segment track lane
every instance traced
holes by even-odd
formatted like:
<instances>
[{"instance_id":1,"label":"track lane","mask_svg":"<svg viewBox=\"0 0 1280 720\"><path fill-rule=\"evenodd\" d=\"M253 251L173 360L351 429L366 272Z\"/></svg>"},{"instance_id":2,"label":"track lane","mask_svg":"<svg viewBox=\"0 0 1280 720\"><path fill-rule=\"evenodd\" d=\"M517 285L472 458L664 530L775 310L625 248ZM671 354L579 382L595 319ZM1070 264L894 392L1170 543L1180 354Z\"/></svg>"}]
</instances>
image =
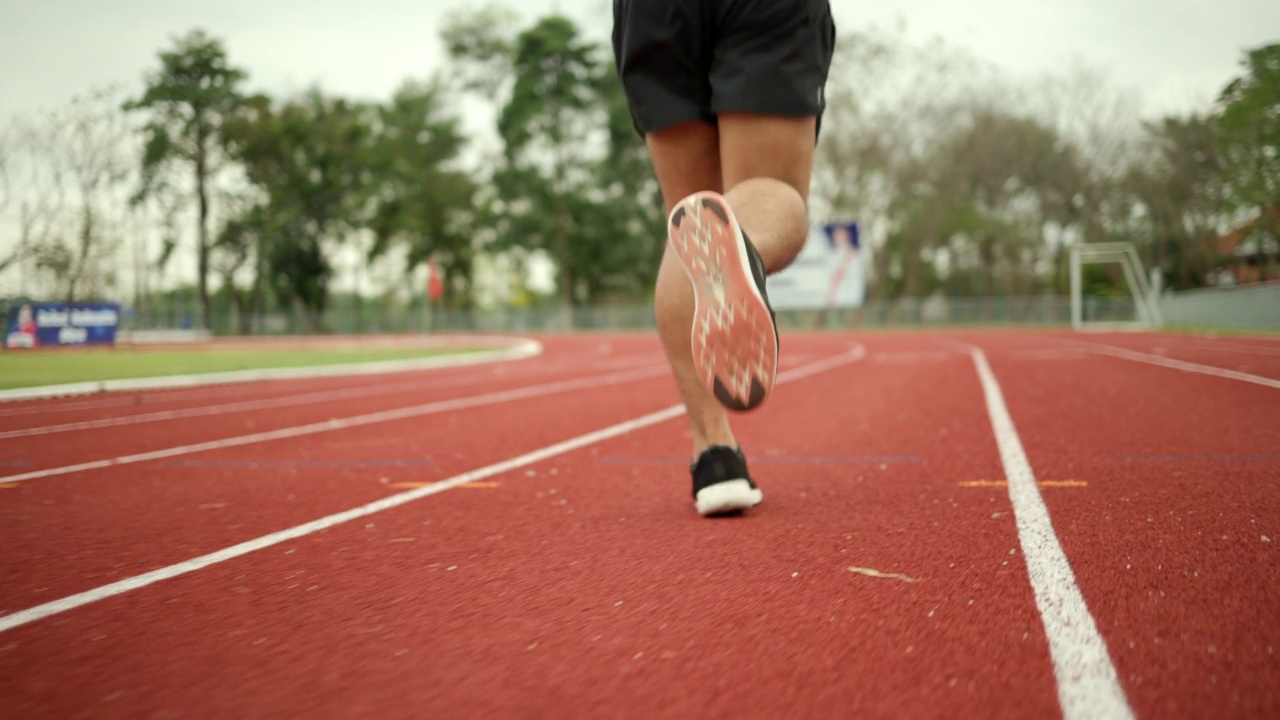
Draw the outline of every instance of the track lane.
<instances>
[{"instance_id":1,"label":"track lane","mask_svg":"<svg viewBox=\"0 0 1280 720\"><path fill-rule=\"evenodd\" d=\"M407 387L392 380L394 392L382 392L369 385L369 395L361 395L357 384L355 398L340 381L322 389L312 382L304 392L339 392L339 396L328 395L324 401L228 412L164 420L157 423L131 424L84 429L71 432L0 439L0 452L25 472L158 450L162 448L268 431L364 413L510 389L532 384L575 377L589 371L594 363L584 365L580 358L588 346L581 342L563 344L556 357L540 362L536 359L522 360L510 366L477 366L468 373L439 378L420 373L421 385ZM648 358L651 367L660 367L663 358L652 346L613 358L603 366L608 367L620 359L639 364ZM618 372L602 368L599 374ZM194 402L192 408L205 403Z\"/></svg>"},{"instance_id":2,"label":"track lane","mask_svg":"<svg viewBox=\"0 0 1280 720\"><path fill-rule=\"evenodd\" d=\"M399 491L397 484L430 482L518 451L525 451L582 428L619 421L628 409L598 402L596 394L639 385L646 395L671 404L676 401L669 378L651 376L647 379L601 385L505 403L155 461L29 481L0 493L0 527L5 527L7 553L0 558L0 609L10 611L200 554Z\"/></svg>"},{"instance_id":3,"label":"track lane","mask_svg":"<svg viewBox=\"0 0 1280 720\"><path fill-rule=\"evenodd\" d=\"M640 385L643 397L671 404L679 401L668 374L641 369L600 374L601 379L618 381L511 402L188 455L31 480L0 490L0 523L11 551L0 559L0 610L9 612L184 559L287 526L400 491L402 484L430 482L496 459L513 449L533 447L588 423L617 421L618 409L600 401L600 393L631 392L629 385ZM591 376L541 380L562 386L591 383ZM820 340L810 342L819 354L843 345ZM656 340L634 354L646 359Z\"/></svg>"},{"instance_id":4,"label":"track lane","mask_svg":"<svg viewBox=\"0 0 1280 720\"><path fill-rule=\"evenodd\" d=\"M765 492L765 505L746 518L712 521L695 518L688 493L687 433L677 420L499 478L497 487L461 489L384 513L368 524L344 526L0 635L0 688L19 710L93 710L98 717L137 716L200 706L208 715L333 713L404 717L438 714L545 714L570 705L586 715L663 716L1024 717L1054 715L1056 701L1047 649L1020 557L1007 498L976 494L959 483L997 475L1000 466L971 362L960 356L924 362L864 363L782 387L765 411L738 423ZM635 385L626 392L592 399L616 412L652 402L654 390ZM903 573L919 582L867 577L849 566ZM872 348L913 350L913 341L875 338Z\"/></svg>"},{"instance_id":5,"label":"track lane","mask_svg":"<svg viewBox=\"0 0 1280 720\"><path fill-rule=\"evenodd\" d=\"M1249 348L1230 343L1163 335L1109 336L1105 338L1085 339L1086 347L1101 345L1149 354L1158 357L1190 362L1225 370L1245 373L1280 381L1280 349L1261 346Z\"/></svg>"},{"instance_id":6,"label":"track lane","mask_svg":"<svg viewBox=\"0 0 1280 720\"><path fill-rule=\"evenodd\" d=\"M651 345L641 337L621 336L554 340L539 356L519 360L363 375L269 380L208 385L203 387L110 392L48 399L0 403L0 432L64 423L73 420L89 421L152 412L346 389L375 388L397 383L464 383L469 379L479 381L495 376L518 376L525 373L536 374L550 370L563 371L580 366L585 357L607 368L627 361L633 349L642 348L652 356ZM661 360L660 351L654 359Z\"/></svg>"},{"instance_id":7,"label":"track lane","mask_svg":"<svg viewBox=\"0 0 1280 720\"><path fill-rule=\"evenodd\" d=\"M1019 423L1029 457L1043 477L1089 483L1085 487L1045 495L1062 541L1139 717L1275 717L1280 711L1280 565L1276 561L1280 532L1280 391L1215 377L1164 370L1105 357L1087 357L1068 363L1039 363L1016 358L1013 343L997 338L986 341L993 366L1002 379L1012 414Z\"/></svg>"}]
</instances>

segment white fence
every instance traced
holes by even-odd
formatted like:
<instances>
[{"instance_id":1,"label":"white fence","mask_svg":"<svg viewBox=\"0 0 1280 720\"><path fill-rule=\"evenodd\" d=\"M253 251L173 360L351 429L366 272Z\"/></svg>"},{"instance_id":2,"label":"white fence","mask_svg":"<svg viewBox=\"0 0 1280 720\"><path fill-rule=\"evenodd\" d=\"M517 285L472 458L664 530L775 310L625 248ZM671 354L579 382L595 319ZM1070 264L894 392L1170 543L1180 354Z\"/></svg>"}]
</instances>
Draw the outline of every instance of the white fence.
<instances>
[{"instance_id":1,"label":"white fence","mask_svg":"<svg viewBox=\"0 0 1280 720\"><path fill-rule=\"evenodd\" d=\"M1280 281L1239 286L1210 288L1163 294L1159 301L1161 313L1166 326L1218 327L1263 330L1280 330Z\"/></svg>"}]
</instances>

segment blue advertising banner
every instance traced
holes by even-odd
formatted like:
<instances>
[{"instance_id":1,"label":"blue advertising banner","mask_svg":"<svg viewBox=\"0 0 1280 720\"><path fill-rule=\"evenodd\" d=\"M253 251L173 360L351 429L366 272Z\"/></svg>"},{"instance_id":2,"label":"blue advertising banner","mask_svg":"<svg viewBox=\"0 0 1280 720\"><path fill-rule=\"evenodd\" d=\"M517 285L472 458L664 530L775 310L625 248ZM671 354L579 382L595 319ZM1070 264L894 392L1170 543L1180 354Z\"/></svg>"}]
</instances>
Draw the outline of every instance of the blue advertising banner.
<instances>
[{"instance_id":1,"label":"blue advertising banner","mask_svg":"<svg viewBox=\"0 0 1280 720\"><path fill-rule=\"evenodd\" d=\"M4 338L4 347L9 348L32 348L56 346L114 345L121 315L120 306L114 303L89 303L77 304L55 303L28 303L10 308L8 323Z\"/></svg>"},{"instance_id":2,"label":"blue advertising banner","mask_svg":"<svg viewBox=\"0 0 1280 720\"><path fill-rule=\"evenodd\" d=\"M864 303L866 281L861 241L858 224L851 222L812 225L807 240L800 253L789 267L769 277L767 281L767 290L770 302L775 309L816 310L820 309L860 307Z\"/></svg>"}]
</instances>

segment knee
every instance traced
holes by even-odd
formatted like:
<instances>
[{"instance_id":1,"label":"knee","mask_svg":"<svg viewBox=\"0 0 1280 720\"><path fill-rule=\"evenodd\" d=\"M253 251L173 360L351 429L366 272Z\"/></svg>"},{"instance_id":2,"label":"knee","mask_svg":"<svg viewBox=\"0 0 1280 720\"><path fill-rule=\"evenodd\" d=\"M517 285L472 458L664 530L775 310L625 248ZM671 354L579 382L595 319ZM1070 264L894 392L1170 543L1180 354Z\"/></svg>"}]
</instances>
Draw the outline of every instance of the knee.
<instances>
[{"instance_id":1,"label":"knee","mask_svg":"<svg viewBox=\"0 0 1280 720\"><path fill-rule=\"evenodd\" d=\"M807 211L807 197L795 184L778 177L763 175L759 175L740 180L726 191L725 195L732 203L735 198L758 201L763 197L777 204Z\"/></svg>"},{"instance_id":2,"label":"knee","mask_svg":"<svg viewBox=\"0 0 1280 720\"><path fill-rule=\"evenodd\" d=\"M743 229L752 240L761 254L770 273L778 271L791 263L803 247L809 228L809 217L807 203L802 193L794 186L784 181L769 177L754 177L736 184L725 195Z\"/></svg>"}]
</instances>

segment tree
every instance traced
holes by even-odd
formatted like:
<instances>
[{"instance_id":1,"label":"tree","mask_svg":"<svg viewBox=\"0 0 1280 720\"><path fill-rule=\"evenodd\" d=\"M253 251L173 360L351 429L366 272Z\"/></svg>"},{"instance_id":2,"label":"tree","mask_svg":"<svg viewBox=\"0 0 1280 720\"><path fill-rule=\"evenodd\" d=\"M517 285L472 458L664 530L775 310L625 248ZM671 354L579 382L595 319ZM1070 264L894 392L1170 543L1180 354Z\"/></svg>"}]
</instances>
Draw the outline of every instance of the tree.
<instances>
[{"instance_id":1,"label":"tree","mask_svg":"<svg viewBox=\"0 0 1280 720\"><path fill-rule=\"evenodd\" d=\"M474 10L453 11L447 16L441 35L449 57L456 61L452 71L459 88L479 93L484 97L493 98L502 96L513 81L512 65L514 29L519 17L509 9L494 3Z\"/></svg>"},{"instance_id":2,"label":"tree","mask_svg":"<svg viewBox=\"0 0 1280 720\"><path fill-rule=\"evenodd\" d=\"M225 237L229 243L244 236L260 238L258 251L269 286L279 300L294 303L306 313L310 329L317 330L328 299L328 283L333 271L324 245L341 241L345 233L369 224L367 211L373 186L369 161L372 134L370 106L326 96L315 88L301 97L276 104L264 96L246 101L246 110L226 126L227 148L244 166L247 177L259 190L260 202L241 216L237 227Z\"/></svg>"},{"instance_id":3,"label":"tree","mask_svg":"<svg viewBox=\"0 0 1280 720\"><path fill-rule=\"evenodd\" d=\"M15 154L13 133L10 127L6 126L0 129L0 216L4 215L12 202L13 196L11 180ZM0 255L0 273L4 272L7 268L21 260L23 256L23 245L19 242L11 249Z\"/></svg>"},{"instance_id":4,"label":"tree","mask_svg":"<svg viewBox=\"0 0 1280 720\"><path fill-rule=\"evenodd\" d=\"M1220 108L1219 135L1227 199L1233 207L1253 215L1259 232L1258 253L1263 277L1267 277L1275 247L1280 241L1280 44L1271 44L1248 51L1241 64L1244 72L1225 87L1219 99Z\"/></svg>"},{"instance_id":5,"label":"tree","mask_svg":"<svg viewBox=\"0 0 1280 720\"><path fill-rule=\"evenodd\" d=\"M219 293L229 296L236 310L237 332L241 335L252 334L252 320L261 309L264 292L263 250L266 246L272 225L263 205L251 204L232 212L231 217L222 227L211 247L211 266L222 278ZM248 272L252 277L248 288L242 287L236 277Z\"/></svg>"},{"instance_id":6,"label":"tree","mask_svg":"<svg viewBox=\"0 0 1280 720\"><path fill-rule=\"evenodd\" d=\"M240 88L247 76L246 72L230 65L222 43L198 28L175 40L172 49L159 53L160 67L146 76L147 87L141 96L125 103L124 108L131 111L146 111L150 118L144 130L147 140L141 163L142 181L136 199L141 200L165 188L164 170L173 164L186 165L191 174L197 206L197 283L203 326L210 327L211 319L208 285L210 238L209 226L211 183L219 168L219 146L223 124L241 105L243 98Z\"/></svg>"},{"instance_id":7,"label":"tree","mask_svg":"<svg viewBox=\"0 0 1280 720\"><path fill-rule=\"evenodd\" d=\"M74 302L83 283L98 281L99 285L115 278L110 259L116 249L108 210L102 208L104 196L120 186L129 175L126 161L122 151L127 140L127 129L111 90L93 92L74 101L67 113L53 125L57 133L51 147L65 168L78 202L74 249L63 272L66 284L65 295L68 302Z\"/></svg>"},{"instance_id":8,"label":"tree","mask_svg":"<svg viewBox=\"0 0 1280 720\"><path fill-rule=\"evenodd\" d=\"M871 29L843 33L837 44L827 87L828 104L815 157L813 203L815 216L860 222L871 262L868 295L873 299L919 294L936 281L927 279L926 255L931 257L949 213L936 203L940 193L955 193L959 189L937 184L945 167L937 155L940 144L952 133L962 132L976 109L1004 96L989 69L967 54L940 43L913 45L907 41L904 27L893 33Z\"/></svg>"},{"instance_id":9,"label":"tree","mask_svg":"<svg viewBox=\"0 0 1280 720\"><path fill-rule=\"evenodd\" d=\"M39 123L27 117L14 121L8 136L8 151L6 155L6 182L21 188L22 198L18 208L18 235L14 248L0 260L0 271L24 261L48 255L49 249L62 241L66 201L66 184L62 166L56 162L55 152L56 144L50 141L51 125L45 117ZM48 267L40 266L37 270L48 271Z\"/></svg>"},{"instance_id":10,"label":"tree","mask_svg":"<svg viewBox=\"0 0 1280 720\"><path fill-rule=\"evenodd\" d=\"M1119 212L1111 225L1114 234L1134 242L1143 254L1146 263L1160 270L1169 287L1176 289L1202 287L1214 265L1219 228L1224 224L1225 204L1216 116L1192 114L1185 117L1171 116L1145 123L1142 150L1115 188Z\"/></svg>"},{"instance_id":11,"label":"tree","mask_svg":"<svg viewBox=\"0 0 1280 720\"><path fill-rule=\"evenodd\" d=\"M981 220L964 228L976 251L976 277L971 289L985 295L997 294L1022 295L1046 288L1052 281L1057 251L1062 250L1049 234L1049 228L1070 228L1080 223L1076 197L1086 181L1087 170L1075 145L1038 120L990 108L977 111L971 124L952 138L946 151L941 154L942 166L950 169L948 181L966 191L961 206L969 218Z\"/></svg>"},{"instance_id":12,"label":"tree","mask_svg":"<svg viewBox=\"0 0 1280 720\"><path fill-rule=\"evenodd\" d=\"M89 295L102 294L115 280L114 254L118 246L120 225L119 209L123 204L123 185L129 174L125 152L129 133L112 88L94 90L75 97L67 105L26 120L16 125L15 144L21 151L21 185L25 196L19 213L19 240L11 260L32 259L36 270L52 279L58 294L70 303Z\"/></svg>"},{"instance_id":13,"label":"tree","mask_svg":"<svg viewBox=\"0 0 1280 720\"><path fill-rule=\"evenodd\" d=\"M866 223L872 217L883 214L885 197L883 190L891 170L893 148L888 133L889 128L877 122L876 84L890 67L899 49L889 41L866 32L854 32L839 36L826 91L827 105L815 157L813 199L830 216Z\"/></svg>"},{"instance_id":14,"label":"tree","mask_svg":"<svg viewBox=\"0 0 1280 720\"><path fill-rule=\"evenodd\" d=\"M371 225L376 237L368 258L377 259L398 243L407 249L407 265L410 269L428 260L435 259L448 281L442 302L455 308L469 304L468 280L471 276L474 253L471 241L475 216L474 197L476 186L470 175L456 166L466 143L457 118L446 112L447 86L439 80L427 83L408 81L399 88L389 103L377 109L376 127L370 148L373 206Z\"/></svg>"},{"instance_id":15,"label":"tree","mask_svg":"<svg viewBox=\"0 0 1280 720\"><path fill-rule=\"evenodd\" d=\"M837 46L827 88L828 105L815 158L812 208L815 217L859 221L870 262L869 299L920 297L940 290L952 294L1016 294L1066 288L1067 244L1103 240L1124 226L1126 201L1117 181L1135 157L1133 142L1138 130L1131 93L1112 92L1099 72L1076 68L1020 85L969 54L938 41L911 43L902 28L888 32L870 28L844 32Z\"/></svg>"},{"instance_id":16,"label":"tree","mask_svg":"<svg viewBox=\"0 0 1280 720\"><path fill-rule=\"evenodd\" d=\"M546 250L559 266L558 282L562 306L568 307L580 298L578 281L582 276L581 252L575 258L573 202L585 191L587 138L596 124L588 115L597 107L590 79L598 71L593 45L581 40L573 23L562 17L547 18L517 36L511 59L515 80L510 97L499 114L497 130L504 144L504 163L494 179L505 197L512 199L504 214L510 230L508 238Z\"/></svg>"},{"instance_id":17,"label":"tree","mask_svg":"<svg viewBox=\"0 0 1280 720\"><path fill-rule=\"evenodd\" d=\"M456 16L445 30L446 43L471 86L495 91L499 107L496 130L503 149L491 176L496 196L489 198L488 217L495 230L494 249L542 250L557 264L559 302L566 316L572 305L600 300L611 294L649 294L662 249L661 203L643 145L632 124L621 89L607 55L599 45L584 39L571 19L556 15L544 17L509 40L505 14L491 9L469 16Z\"/></svg>"},{"instance_id":18,"label":"tree","mask_svg":"<svg viewBox=\"0 0 1280 720\"><path fill-rule=\"evenodd\" d=\"M666 220L660 184L653 170L647 148L636 132L633 118L614 66L608 63L596 82L607 113L607 151L594 167L600 199L593 206L599 216L593 235L608 255L607 266L612 271L599 277L592 275L591 292L615 292L648 297L654 288L666 242Z\"/></svg>"}]
</instances>

